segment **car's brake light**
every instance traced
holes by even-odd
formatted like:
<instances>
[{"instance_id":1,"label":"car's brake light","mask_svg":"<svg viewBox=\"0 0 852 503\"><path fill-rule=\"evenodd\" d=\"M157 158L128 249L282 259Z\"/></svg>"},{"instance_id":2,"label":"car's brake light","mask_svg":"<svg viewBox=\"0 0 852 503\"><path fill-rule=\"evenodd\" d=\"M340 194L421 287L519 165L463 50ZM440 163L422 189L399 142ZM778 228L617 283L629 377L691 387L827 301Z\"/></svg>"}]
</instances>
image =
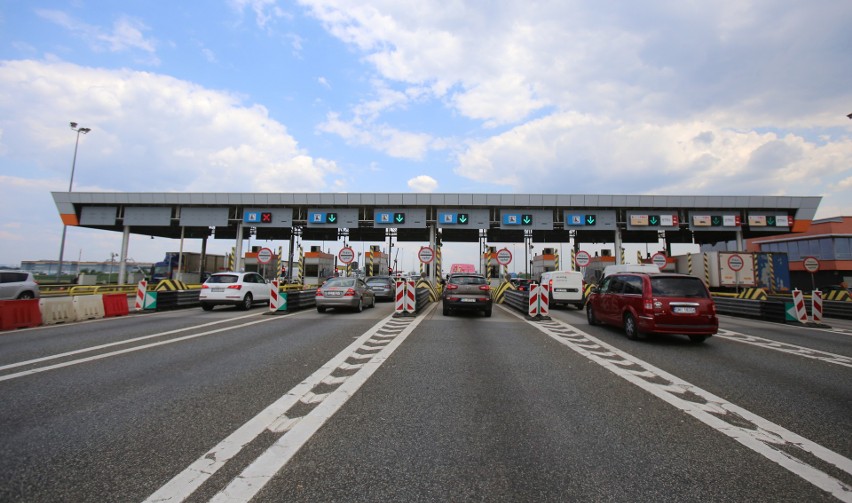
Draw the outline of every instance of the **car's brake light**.
<instances>
[{"instance_id":1,"label":"car's brake light","mask_svg":"<svg viewBox=\"0 0 852 503\"><path fill-rule=\"evenodd\" d=\"M710 314L714 316L717 315L715 302L710 302L709 305L709 310Z\"/></svg>"},{"instance_id":2,"label":"car's brake light","mask_svg":"<svg viewBox=\"0 0 852 503\"><path fill-rule=\"evenodd\" d=\"M206 284L202 284L201 288L204 289L209 289L210 287Z\"/></svg>"},{"instance_id":3,"label":"car's brake light","mask_svg":"<svg viewBox=\"0 0 852 503\"><path fill-rule=\"evenodd\" d=\"M453 290L458 289L458 285L454 284L448 284L446 287L447 290Z\"/></svg>"},{"instance_id":4,"label":"car's brake light","mask_svg":"<svg viewBox=\"0 0 852 503\"><path fill-rule=\"evenodd\" d=\"M488 285L482 285L478 288L483 291L488 291L490 290L490 286Z\"/></svg>"},{"instance_id":5,"label":"car's brake light","mask_svg":"<svg viewBox=\"0 0 852 503\"><path fill-rule=\"evenodd\" d=\"M227 287L229 289L231 289L240 290L242 285L238 284L232 284Z\"/></svg>"},{"instance_id":6,"label":"car's brake light","mask_svg":"<svg viewBox=\"0 0 852 503\"><path fill-rule=\"evenodd\" d=\"M318 288L316 291L316 296L322 297L323 295L324 297L322 290Z\"/></svg>"},{"instance_id":7,"label":"car's brake light","mask_svg":"<svg viewBox=\"0 0 852 503\"><path fill-rule=\"evenodd\" d=\"M356 294L355 290L352 288L348 288L344 295L345 296L355 296Z\"/></svg>"}]
</instances>

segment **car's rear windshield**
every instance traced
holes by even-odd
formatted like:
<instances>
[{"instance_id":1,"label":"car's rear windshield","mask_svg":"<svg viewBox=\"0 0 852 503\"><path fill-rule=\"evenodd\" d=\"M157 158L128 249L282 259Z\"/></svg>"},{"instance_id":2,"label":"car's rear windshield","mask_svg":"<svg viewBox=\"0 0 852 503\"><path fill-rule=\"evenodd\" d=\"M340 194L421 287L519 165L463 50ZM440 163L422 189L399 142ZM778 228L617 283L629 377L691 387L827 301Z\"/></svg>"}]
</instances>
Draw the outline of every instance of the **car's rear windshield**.
<instances>
[{"instance_id":1,"label":"car's rear windshield","mask_svg":"<svg viewBox=\"0 0 852 503\"><path fill-rule=\"evenodd\" d=\"M237 283L240 277L236 275L214 275L207 278L207 283Z\"/></svg>"},{"instance_id":2,"label":"car's rear windshield","mask_svg":"<svg viewBox=\"0 0 852 503\"><path fill-rule=\"evenodd\" d=\"M682 277L651 277L650 279L652 294L664 297L680 297L703 298L709 297L707 291L700 278Z\"/></svg>"},{"instance_id":3,"label":"car's rear windshield","mask_svg":"<svg viewBox=\"0 0 852 503\"><path fill-rule=\"evenodd\" d=\"M355 286L355 278L330 278L323 286L336 287L351 287Z\"/></svg>"},{"instance_id":4,"label":"car's rear windshield","mask_svg":"<svg viewBox=\"0 0 852 503\"><path fill-rule=\"evenodd\" d=\"M378 284L376 283L387 284L390 280L390 278L370 278L366 280L367 285L368 284Z\"/></svg>"},{"instance_id":5,"label":"car's rear windshield","mask_svg":"<svg viewBox=\"0 0 852 503\"><path fill-rule=\"evenodd\" d=\"M486 279L482 276L451 276L449 282L453 284L462 285L481 285L486 284Z\"/></svg>"}]
</instances>

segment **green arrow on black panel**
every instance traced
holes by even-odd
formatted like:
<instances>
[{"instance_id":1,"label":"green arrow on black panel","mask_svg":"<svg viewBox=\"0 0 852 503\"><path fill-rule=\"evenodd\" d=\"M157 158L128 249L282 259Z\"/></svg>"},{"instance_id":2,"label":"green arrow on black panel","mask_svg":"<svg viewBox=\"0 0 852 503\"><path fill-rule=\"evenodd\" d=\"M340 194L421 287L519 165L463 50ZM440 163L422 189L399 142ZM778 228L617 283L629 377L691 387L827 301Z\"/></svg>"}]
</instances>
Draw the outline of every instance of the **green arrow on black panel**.
<instances>
[{"instance_id":1,"label":"green arrow on black panel","mask_svg":"<svg viewBox=\"0 0 852 503\"><path fill-rule=\"evenodd\" d=\"M596 215L586 215L586 225L595 225L596 221Z\"/></svg>"},{"instance_id":2,"label":"green arrow on black panel","mask_svg":"<svg viewBox=\"0 0 852 503\"><path fill-rule=\"evenodd\" d=\"M405 213L395 213L394 217L394 221L398 224L402 224L405 223Z\"/></svg>"},{"instance_id":3,"label":"green arrow on black panel","mask_svg":"<svg viewBox=\"0 0 852 503\"><path fill-rule=\"evenodd\" d=\"M457 222L460 224L467 224L469 219L468 214L459 213L457 218Z\"/></svg>"},{"instance_id":4,"label":"green arrow on black panel","mask_svg":"<svg viewBox=\"0 0 852 503\"><path fill-rule=\"evenodd\" d=\"M528 214L524 214L523 216L522 214L522 221L523 225L528 225L532 224L532 219L533 221L532 215Z\"/></svg>"},{"instance_id":5,"label":"green arrow on black panel","mask_svg":"<svg viewBox=\"0 0 852 503\"><path fill-rule=\"evenodd\" d=\"M336 213L327 213L326 216L326 222L329 223L336 223L337 219L337 217Z\"/></svg>"}]
</instances>

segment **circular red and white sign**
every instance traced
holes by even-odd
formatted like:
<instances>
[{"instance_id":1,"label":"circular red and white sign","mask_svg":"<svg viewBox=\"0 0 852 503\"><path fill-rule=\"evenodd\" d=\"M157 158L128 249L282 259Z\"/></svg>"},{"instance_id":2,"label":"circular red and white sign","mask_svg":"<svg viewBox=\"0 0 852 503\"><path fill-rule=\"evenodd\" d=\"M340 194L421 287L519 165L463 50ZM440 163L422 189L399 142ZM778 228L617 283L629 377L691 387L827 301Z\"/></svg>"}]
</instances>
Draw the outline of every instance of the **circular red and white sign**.
<instances>
[{"instance_id":1,"label":"circular red and white sign","mask_svg":"<svg viewBox=\"0 0 852 503\"><path fill-rule=\"evenodd\" d=\"M434 258L434 250L430 247L421 247L418 253L418 257L421 263L425 263L427 264L432 262Z\"/></svg>"},{"instance_id":2,"label":"circular red and white sign","mask_svg":"<svg viewBox=\"0 0 852 503\"><path fill-rule=\"evenodd\" d=\"M662 269L667 263L666 255L661 252L658 252L653 255L651 259L652 263L662 270Z\"/></svg>"},{"instance_id":3,"label":"circular red and white sign","mask_svg":"<svg viewBox=\"0 0 852 503\"><path fill-rule=\"evenodd\" d=\"M258 251L257 258L258 262L262 264L266 264L270 263L273 257L273 253L271 249L267 248L262 248Z\"/></svg>"},{"instance_id":4,"label":"circular red and white sign","mask_svg":"<svg viewBox=\"0 0 852 503\"><path fill-rule=\"evenodd\" d=\"M803 265L806 271L813 273L819 271L820 265L819 261L816 257L808 256L803 259Z\"/></svg>"},{"instance_id":5,"label":"circular red and white sign","mask_svg":"<svg viewBox=\"0 0 852 503\"><path fill-rule=\"evenodd\" d=\"M742 256L737 254L733 254L728 257L728 265L733 271L737 272L743 269L744 265L744 261Z\"/></svg>"},{"instance_id":6,"label":"circular red and white sign","mask_svg":"<svg viewBox=\"0 0 852 503\"><path fill-rule=\"evenodd\" d=\"M503 248L497 252L496 257L498 264L505 266L511 264L513 256L510 250Z\"/></svg>"},{"instance_id":7,"label":"circular red and white sign","mask_svg":"<svg viewBox=\"0 0 852 503\"><path fill-rule=\"evenodd\" d=\"M591 260L591 257L589 253L581 250L576 253L575 258L575 264L579 267L583 267L588 266Z\"/></svg>"},{"instance_id":8,"label":"circular red and white sign","mask_svg":"<svg viewBox=\"0 0 852 503\"><path fill-rule=\"evenodd\" d=\"M348 264L352 262L355 258L355 254L354 250L350 247L345 247L340 250L338 256L339 260L344 264Z\"/></svg>"}]
</instances>

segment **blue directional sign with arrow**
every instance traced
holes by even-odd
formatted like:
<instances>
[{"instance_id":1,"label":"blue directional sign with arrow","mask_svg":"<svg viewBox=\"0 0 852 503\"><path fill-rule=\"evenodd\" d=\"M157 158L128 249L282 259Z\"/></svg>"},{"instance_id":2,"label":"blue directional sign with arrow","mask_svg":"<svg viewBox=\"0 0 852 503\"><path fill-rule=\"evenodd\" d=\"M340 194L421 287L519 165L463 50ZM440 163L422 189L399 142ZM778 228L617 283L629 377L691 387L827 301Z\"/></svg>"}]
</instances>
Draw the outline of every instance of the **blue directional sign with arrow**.
<instances>
[{"instance_id":1,"label":"blue directional sign with arrow","mask_svg":"<svg viewBox=\"0 0 852 503\"><path fill-rule=\"evenodd\" d=\"M426 210L421 208L393 209L395 208L382 208L374 210L374 227L385 228L426 228Z\"/></svg>"},{"instance_id":2,"label":"blue directional sign with arrow","mask_svg":"<svg viewBox=\"0 0 852 503\"><path fill-rule=\"evenodd\" d=\"M614 211L594 209L595 210L573 209L569 210L565 210L563 214L564 229L583 230L590 230L615 229L616 225L616 216Z\"/></svg>"}]
</instances>

